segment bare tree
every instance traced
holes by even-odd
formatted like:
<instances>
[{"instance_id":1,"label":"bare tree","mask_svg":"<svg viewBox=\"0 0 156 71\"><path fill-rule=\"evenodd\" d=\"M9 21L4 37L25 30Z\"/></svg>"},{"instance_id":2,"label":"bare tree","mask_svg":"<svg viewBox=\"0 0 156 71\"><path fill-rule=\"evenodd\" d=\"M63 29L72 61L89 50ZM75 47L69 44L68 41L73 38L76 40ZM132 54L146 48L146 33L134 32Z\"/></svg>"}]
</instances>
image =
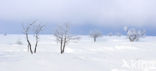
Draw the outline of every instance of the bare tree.
<instances>
[{"instance_id":1,"label":"bare tree","mask_svg":"<svg viewBox=\"0 0 156 71\"><path fill-rule=\"evenodd\" d=\"M94 42L96 42L97 38L102 36L102 33L99 31L95 30L90 32L90 37L93 38Z\"/></svg>"},{"instance_id":2,"label":"bare tree","mask_svg":"<svg viewBox=\"0 0 156 71\"><path fill-rule=\"evenodd\" d=\"M28 53L30 51L32 55L33 53L32 46L30 41L29 38L29 32L31 28L32 25L36 23L36 20L34 21L30 24L26 26L27 25L21 25L23 26L24 34L25 34L28 45L27 44L28 49Z\"/></svg>"},{"instance_id":3,"label":"bare tree","mask_svg":"<svg viewBox=\"0 0 156 71\"><path fill-rule=\"evenodd\" d=\"M37 48L39 40L39 34L42 30L44 26L45 25L42 25L38 24L40 25L35 25L35 30L34 30L36 42L35 41L35 46L34 53L36 53Z\"/></svg>"},{"instance_id":4,"label":"bare tree","mask_svg":"<svg viewBox=\"0 0 156 71\"><path fill-rule=\"evenodd\" d=\"M29 50L31 54L36 53L38 42L39 37L39 33L40 33L43 27L43 25L42 27L39 23L39 25L35 25L35 27L34 24L38 21L36 20L34 21L30 24L26 25L23 25L24 35L25 33L27 44L28 42L27 48L28 46L28 52ZM34 26L35 30L34 28L35 39L36 37L35 43L35 47L34 52L32 48L32 43L30 41L29 36L29 32L33 31L31 30L32 28L32 26Z\"/></svg>"},{"instance_id":5,"label":"bare tree","mask_svg":"<svg viewBox=\"0 0 156 71\"><path fill-rule=\"evenodd\" d=\"M58 26L54 34L54 36L55 36L57 41L60 45L60 50L62 55L63 54L65 50L65 48L67 44L68 43L70 43L68 42L77 38L74 38L70 33L70 28L69 24L63 24L65 25Z\"/></svg>"}]
</instances>

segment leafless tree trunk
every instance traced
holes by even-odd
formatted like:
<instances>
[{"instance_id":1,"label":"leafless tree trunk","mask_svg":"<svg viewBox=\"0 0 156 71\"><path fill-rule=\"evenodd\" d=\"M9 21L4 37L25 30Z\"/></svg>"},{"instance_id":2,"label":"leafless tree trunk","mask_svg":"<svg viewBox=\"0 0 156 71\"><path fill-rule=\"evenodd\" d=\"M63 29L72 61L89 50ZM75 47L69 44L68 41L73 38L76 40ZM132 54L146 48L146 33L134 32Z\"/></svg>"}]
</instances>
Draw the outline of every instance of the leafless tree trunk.
<instances>
[{"instance_id":1,"label":"leafless tree trunk","mask_svg":"<svg viewBox=\"0 0 156 71\"><path fill-rule=\"evenodd\" d=\"M34 32L35 33L35 37L36 41L35 46L34 53L36 53L39 40L39 33L43 30L41 29L45 26L41 26L40 24L35 26L36 28Z\"/></svg>"},{"instance_id":2,"label":"leafless tree trunk","mask_svg":"<svg viewBox=\"0 0 156 71\"><path fill-rule=\"evenodd\" d=\"M28 33L26 33L26 37L28 45L27 44L28 50L29 52L29 49L32 55L33 53L30 41L29 40Z\"/></svg>"},{"instance_id":3,"label":"leafless tree trunk","mask_svg":"<svg viewBox=\"0 0 156 71\"><path fill-rule=\"evenodd\" d=\"M39 34L44 26L42 26L39 24L40 25L36 25L34 26L35 30L34 28L35 40L35 49L33 51L32 46L32 45L29 39L29 33L31 29L31 27L38 21L36 20L34 21L30 24L28 26L24 26L23 24L24 35L25 33L27 43L28 45L27 44L28 49L28 53L30 50L31 55L32 54L36 53L38 44Z\"/></svg>"},{"instance_id":4,"label":"leafless tree trunk","mask_svg":"<svg viewBox=\"0 0 156 71\"><path fill-rule=\"evenodd\" d=\"M55 36L58 43L60 43L60 48L61 54L63 54L65 50L67 43L70 43L68 42L77 38L72 38L74 37L70 35L69 31L70 29L69 24L65 24L60 26L56 29L56 30L54 34L54 36Z\"/></svg>"},{"instance_id":5,"label":"leafless tree trunk","mask_svg":"<svg viewBox=\"0 0 156 71\"><path fill-rule=\"evenodd\" d=\"M36 40L34 52L35 54L37 49L38 43L38 39L39 39L37 35L36 37Z\"/></svg>"},{"instance_id":6,"label":"leafless tree trunk","mask_svg":"<svg viewBox=\"0 0 156 71\"><path fill-rule=\"evenodd\" d=\"M63 44L63 39L61 39L60 44L60 48L61 54L63 53L62 49L63 50L62 48Z\"/></svg>"},{"instance_id":7,"label":"leafless tree trunk","mask_svg":"<svg viewBox=\"0 0 156 71\"><path fill-rule=\"evenodd\" d=\"M36 23L36 21L33 21L32 23L27 26L22 25L23 27L24 33L26 37L27 42L28 46L27 44L28 49L28 53L30 51L32 55L33 53L31 43L29 39L29 34L28 34L30 30L32 25Z\"/></svg>"},{"instance_id":8,"label":"leafless tree trunk","mask_svg":"<svg viewBox=\"0 0 156 71\"><path fill-rule=\"evenodd\" d=\"M97 37L94 37L94 42L96 42Z\"/></svg>"}]
</instances>

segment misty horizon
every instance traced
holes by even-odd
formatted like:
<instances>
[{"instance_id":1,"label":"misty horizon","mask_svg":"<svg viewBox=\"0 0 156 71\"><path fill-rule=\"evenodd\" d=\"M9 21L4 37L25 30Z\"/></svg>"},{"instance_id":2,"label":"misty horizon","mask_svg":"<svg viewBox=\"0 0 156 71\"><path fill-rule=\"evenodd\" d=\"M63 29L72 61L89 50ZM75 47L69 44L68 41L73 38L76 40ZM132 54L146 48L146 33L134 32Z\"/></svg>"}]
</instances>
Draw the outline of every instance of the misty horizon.
<instances>
[{"instance_id":1,"label":"misty horizon","mask_svg":"<svg viewBox=\"0 0 156 71\"><path fill-rule=\"evenodd\" d=\"M50 34L54 31L56 26L59 24L63 24L67 22L71 23L71 32L75 34L89 34L89 32L95 29L100 30L103 34L107 35L109 33L118 33L125 34L124 30L123 29L124 26L127 26L131 28L142 29L146 30L147 35L156 35L156 27L155 29L156 23L156 19L155 21L156 15L156 10L155 6L156 1L154 0L108 0L110 1L104 0L95 0L97 1L91 0L65 0L67 1L61 0L21 0L15 0L11 1L7 0L1 0L0 3L0 34L6 33L11 34L22 34L22 28L21 24L30 24L33 20L38 19L40 23L41 24L46 25L45 29L43 30L42 34Z\"/></svg>"}]
</instances>

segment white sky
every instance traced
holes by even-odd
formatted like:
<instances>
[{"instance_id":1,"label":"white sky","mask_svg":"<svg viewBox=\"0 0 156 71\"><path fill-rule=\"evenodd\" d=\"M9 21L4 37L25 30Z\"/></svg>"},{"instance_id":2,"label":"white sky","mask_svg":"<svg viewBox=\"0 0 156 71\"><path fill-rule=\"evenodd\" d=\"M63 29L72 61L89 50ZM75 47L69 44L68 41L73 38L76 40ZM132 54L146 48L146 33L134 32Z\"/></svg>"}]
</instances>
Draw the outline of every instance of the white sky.
<instances>
[{"instance_id":1,"label":"white sky","mask_svg":"<svg viewBox=\"0 0 156 71\"><path fill-rule=\"evenodd\" d=\"M108 25L117 23L118 24L124 24L139 25L143 25L152 24L156 23L156 0L0 0L0 21L6 20L9 21L22 21L32 19L37 19L45 21L60 22L71 22L77 24L85 24L85 22L92 22L96 24Z\"/></svg>"}]
</instances>

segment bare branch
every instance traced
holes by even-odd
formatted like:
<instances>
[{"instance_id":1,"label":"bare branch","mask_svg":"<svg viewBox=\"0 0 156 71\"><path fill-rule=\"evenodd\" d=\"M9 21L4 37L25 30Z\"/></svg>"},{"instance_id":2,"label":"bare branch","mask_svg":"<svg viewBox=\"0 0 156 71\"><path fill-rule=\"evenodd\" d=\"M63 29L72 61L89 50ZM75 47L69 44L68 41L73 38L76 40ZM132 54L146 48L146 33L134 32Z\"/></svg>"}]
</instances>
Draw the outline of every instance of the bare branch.
<instances>
[{"instance_id":1,"label":"bare branch","mask_svg":"<svg viewBox=\"0 0 156 71\"><path fill-rule=\"evenodd\" d=\"M75 39L76 38L72 38L74 37L70 35L70 27L68 23L65 24L60 26L59 25L54 34L55 38L56 36L56 41L61 44L60 45L61 54L63 54L66 46L68 44L66 43L70 43L68 42Z\"/></svg>"},{"instance_id":2,"label":"bare branch","mask_svg":"<svg viewBox=\"0 0 156 71\"><path fill-rule=\"evenodd\" d=\"M22 25L24 31L24 35L25 34L28 45L27 44L28 50L29 51L31 52L31 54L36 53L39 40L39 34L42 30L44 26L45 25L39 25L41 24L35 25L35 22L36 24L38 20L33 21L31 24L26 25ZM32 46L32 45L29 39L29 33L32 27L33 26L34 26L34 30L35 40L36 38L35 43L35 49L33 51Z\"/></svg>"}]
</instances>

